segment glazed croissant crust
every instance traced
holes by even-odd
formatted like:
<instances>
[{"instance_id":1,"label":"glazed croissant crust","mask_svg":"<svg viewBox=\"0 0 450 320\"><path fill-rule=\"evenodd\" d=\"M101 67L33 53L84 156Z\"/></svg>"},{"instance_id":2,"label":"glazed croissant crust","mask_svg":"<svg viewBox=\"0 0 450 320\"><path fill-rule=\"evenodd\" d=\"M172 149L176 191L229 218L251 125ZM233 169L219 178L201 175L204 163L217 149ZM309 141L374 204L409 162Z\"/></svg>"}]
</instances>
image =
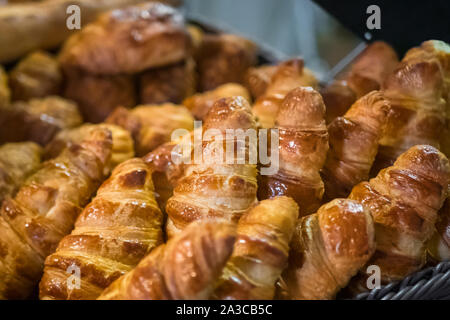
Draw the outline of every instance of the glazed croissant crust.
<instances>
[{"instance_id":1,"label":"glazed croissant crust","mask_svg":"<svg viewBox=\"0 0 450 320\"><path fill-rule=\"evenodd\" d=\"M96 196L80 215L71 234L62 239L55 253L46 258L43 278L40 283L40 299L96 299L106 287L119 277L132 269L145 255L162 242L162 226L163 218L155 200L151 172L141 159L133 158L120 164L98 190ZM68 279L71 273L66 270L71 266L78 266L81 276L79 289L68 287Z\"/></svg>"},{"instance_id":2,"label":"glazed croissant crust","mask_svg":"<svg viewBox=\"0 0 450 320\"><path fill-rule=\"evenodd\" d=\"M249 103L243 97L232 97L218 100L208 114L203 125L204 132L200 160L193 159L193 163L186 166L184 175L178 182L173 195L167 202L166 211L168 215L167 229L168 237L172 236L194 221L209 218L221 218L231 221L237 221L240 217L256 200L257 183L256 178L257 174L256 163L252 164L247 161L240 163L236 160L237 153L233 153L232 163L225 159L226 155L225 149L227 144L238 145L232 150L239 150L245 159L249 159L251 154L256 155L256 144L250 141L240 139L237 135L229 137L225 134L227 129L240 129L244 131L250 129L256 133L256 122L251 113ZM207 138L206 134L209 129L214 130L219 136Z\"/></svg>"},{"instance_id":3,"label":"glazed croissant crust","mask_svg":"<svg viewBox=\"0 0 450 320\"><path fill-rule=\"evenodd\" d=\"M254 300L273 299L275 291L275 284L287 264L289 244L293 234L298 216L298 206L292 198L284 197L276 197L272 199L262 201L248 212L239 220L237 228L237 235L232 256L229 259L215 290L214 295L215 299L239 299Z\"/></svg>"},{"instance_id":4,"label":"glazed croissant crust","mask_svg":"<svg viewBox=\"0 0 450 320\"><path fill-rule=\"evenodd\" d=\"M379 91L373 91L359 99L346 113L343 117L338 117L328 126L329 140L330 148L327 155L327 159L321 173L325 184L325 202L340 197L347 197L353 187L359 182L368 180L370 170L377 154L379 140L382 135L388 113L390 109L390 104Z\"/></svg>"},{"instance_id":5,"label":"glazed croissant crust","mask_svg":"<svg viewBox=\"0 0 450 320\"><path fill-rule=\"evenodd\" d=\"M235 238L235 226L226 222L210 221L206 220L193 223L179 234L154 250L139 263L137 267L111 284L98 299L105 300L200 300L208 299L213 292L215 283L232 252Z\"/></svg>"},{"instance_id":6,"label":"glazed croissant crust","mask_svg":"<svg viewBox=\"0 0 450 320\"><path fill-rule=\"evenodd\" d=\"M371 211L375 224L377 249L368 264L380 266L382 283L398 280L420 269L425 263L426 242L434 234L438 212L447 196L450 176L450 168L448 159L436 149L430 146L420 145L411 148L397 159L394 165L383 170L376 177L367 182L363 182L353 188L349 198L358 201Z\"/></svg>"},{"instance_id":7,"label":"glazed croissant crust","mask_svg":"<svg viewBox=\"0 0 450 320\"><path fill-rule=\"evenodd\" d=\"M72 146L64 151L55 159L45 162L40 170L27 179L14 198L7 198L3 201L0 220L0 245L2 256L0 263L0 299L15 299L26 298L39 280L44 266L44 258L54 252L60 240L72 230L75 220L83 207L88 201L103 179L104 167L110 156L112 142L110 130L99 129L81 143Z\"/></svg>"},{"instance_id":8,"label":"glazed croissant crust","mask_svg":"<svg viewBox=\"0 0 450 320\"><path fill-rule=\"evenodd\" d=\"M324 205L314 214L304 217L299 221L293 236L289 258L289 265L282 278L282 288L287 291L288 296L293 299L309 300L314 299L333 299L338 291L347 285L351 278L364 266L375 250L374 224L369 210L365 209L361 204L356 201L345 199L336 199Z\"/></svg>"},{"instance_id":9,"label":"glazed croissant crust","mask_svg":"<svg viewBox=\"0 0 450 320\"><path fill-rule=\"evenodd\" d=\"M276 121L279 138L279 167L277 173L270 175L261 175L258 192L259 200L282 195L290 196L299 204L301 216L313 213L319 208L324 191L324 185L319 173L325 161L328 148L328 135L324 117L325 113L325 106L319 93L310 87L300 87L289 92L281 105Z\"/></svg>"}]
</instances>

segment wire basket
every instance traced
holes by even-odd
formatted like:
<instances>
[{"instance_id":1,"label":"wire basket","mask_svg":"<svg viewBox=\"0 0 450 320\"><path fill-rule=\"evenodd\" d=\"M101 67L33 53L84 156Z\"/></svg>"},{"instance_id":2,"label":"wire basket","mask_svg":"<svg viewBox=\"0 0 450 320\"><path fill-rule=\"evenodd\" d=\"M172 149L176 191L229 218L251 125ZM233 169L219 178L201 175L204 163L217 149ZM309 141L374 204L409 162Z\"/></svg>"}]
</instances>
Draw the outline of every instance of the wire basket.
<instances>
[{"instance_id":1,"label":"wire basket","mask_svg":"<svg viewBox=\"0 0 450 320\"><path fill-rule=\"evenodd\" d=\"M446 262L443 262L434 267L429 267L407 277L401 281L391 283L378 289L375 289L369 292L359 294L354 298L357 300L450 300L450 261Z\"/></svg>"}]
</instances>

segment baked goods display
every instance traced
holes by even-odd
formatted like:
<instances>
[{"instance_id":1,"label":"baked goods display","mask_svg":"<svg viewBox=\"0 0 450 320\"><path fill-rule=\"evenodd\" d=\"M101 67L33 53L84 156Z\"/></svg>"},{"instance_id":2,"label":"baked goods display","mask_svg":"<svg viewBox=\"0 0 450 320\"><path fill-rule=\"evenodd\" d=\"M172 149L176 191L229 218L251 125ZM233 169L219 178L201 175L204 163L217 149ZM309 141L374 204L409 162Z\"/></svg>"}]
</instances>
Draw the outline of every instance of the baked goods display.
<instances>
[{"instance_id":1,"label":"baked goods display","mask_svg":"<svg viewBox=\"0 0 450 320\"><path fill-rule=\"evenodd\" d=\"M333 299L370 290L368 269L377 267L382 285L401 280L428 265L450 260L450 44L436 40L425 41L407 52L401 60L387 42L373 42L333 82L321 83L300 57L258 65L259 46L239 35L204 30L200 25L187 24L180 10L162 3L149 1L113 1L108 5L101 1L86 9L85 1L78 1L88 17L80 30L60 30L47 40L24 37L24 45L2 49L9 36L0 34L0 62L8 62L0 73L0 299L86 300L165 299L220 300ZM43 11L48 2L35 3L36 16L48 21L62 17ZM7 6L0 8L0 28L14 12L23 20L24 15ZM36 21L31 21L15 32L31 28ZM56 8L67 1L54 0Z\"/></svg>"}]
</instances>

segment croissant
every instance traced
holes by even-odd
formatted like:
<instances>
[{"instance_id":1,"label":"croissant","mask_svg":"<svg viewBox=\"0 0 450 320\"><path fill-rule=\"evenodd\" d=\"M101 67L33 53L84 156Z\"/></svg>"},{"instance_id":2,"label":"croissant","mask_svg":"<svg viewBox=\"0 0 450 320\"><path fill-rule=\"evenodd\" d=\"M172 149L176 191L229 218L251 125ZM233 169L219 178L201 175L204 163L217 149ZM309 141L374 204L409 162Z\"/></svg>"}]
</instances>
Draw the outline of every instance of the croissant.
<instances>
[{"instance_id":1,"label":"croissant","mask_svg":"<svg viewBox=\"0 0 450 320\"><path fill-rule=\"evenodd\" d=\"M135 89L133 76L127 75L98 75L66 69L64 70L65 78L65 86L63 92L65 97L78 103L81 112L85 121L96 123L103 122L114 109L119 106L130 108L135 106L137 99Z\"/></svg>"},{"instance_id":2,"label":"croissant","mask_svg":"<svg viewBox=\"0 0 450 320\"><path fill-rule=\"evenodd\" d=\"M139 106L131 110L127 110L124 108L117 108L108 118L106 122L118 125L128 130L134 139L136 152L137 156L142 156L153 150L160 145L171 140L172 133L177 129L184 129L188 131L193 130L194 124L194 119L188 110L184 107L168 103L160 105L145 105Z\"/></svg>"},{"instance_id":3,"label":"croissant","mask_svg":"<svg viewBox=\"0 0 450 320\"><path fill-rule=\"evenodd\" d=\"M346 199L336 199L318 208L317 213L304 217L298 222L291 244L291 250L289 254L289 265L282 277L282 287L287 293L291 299L310 300L319 300L333 299L339 290L346 286L350 280L367 262L375 250L375 237L374 224L369 210L358 202Z\"/></svg>"},{"instance_id":4,"label":"croissant","mask_svg":"<svg viewBox=\"0 0 450 320\"><path fill-rule=\"evenodd\" d=\"M263 201L253 208L239 220L237 228L237 237L232 255L229 259L215 290L215 298L222 299L245 299L250 300L273 299L275 291L275 284L287 264L289 249L289 244L293 234L298 216L298 205L290 197L277 197L272 199Z\"/></svg>"},{"instance_id":5,"label":"croissant","mask_svg":"<svg viewBox=\"0 0 450 320\"><path fill-rule=\"evenodd\" d=\"M0 108L5 105L9 104L11 95L9 86L8 85L8 76L0 64Z\"/></svg>"},{"instance_id":6,"label":"croissant","mask_svg":"<svg viewBox=\"0 0 450 320\"><path fill-rule=\"evenodd\" d=\"M256 197L257 185L256 179L257 175L256 160L254 165L250 161L238 162L236 152L232 163L224 158L226 145L232 144L246 159L250 159L251 154L256 154L256 143L252 143L251 139L240 140L237 135L231 136L226 135L226 131L236 129L244 131L250 130L256 133L256 122L252 114L248 103L243 97L232 97L218 100L207 115L203 127L204 134L201 151L202 159L198 160L194 158L193 163L187 165L184 175L178 182L173 195L167 202L166 211L168 215L166 230L169 238L186 227L190 222L207 218L221 218L231 221L237 221L244 212L257 201ZM221 139L208 139L205 134L211 129L219 133Z\"/></svg>"},{"instance_id":7,"label":"croissant","mask_svg":"<svg viewBox=\"0 0 450 320\"><path fill-rule=\"evenodd\" d=\"M196 91L196 77L195 62L191 57L182 62L174 65L161 68L146 70L140 77L140 102L143 104L159 104L169 102L179 104L187 97L193 95Z\"/></svg>"},{"instance_id":8,"label":"croissant","mask_svg":"<svg viewBox=\"0 0 450 320\"><path fill-rule=\"evenodd\" d=\"M111 75L124 73L128 74L140 72L150 68L166 66L183 60L189 52L190 42L190 37L185 29L183 16L175 9L164 4L147 2L143 4L117 9L100 15L97 20L87 25L79 32L70 37L61 50L59 61L65 67L79 69L91 74Z\"/></svg>"},{"instance_id":9,"label":"croissant","mask_svg":"<svg viewBox=\"0 0 450 320\"><path fill-rule=\"evenodd\" d=\"M11 72L9 82L11 89L13 100L28 100L32 98L44 97L50 95L57 95L61 92L63 77L57 61L53 56L46 52L42 51L36 51L29 54L18 63Z\"/></svg>"},{"instance_id":10,"label":"croissant","mask_svg":"<svg viewBox=\"0 0 450 320\"><path fill-rule=\"evenodd\" d=\"M379 266L381 273L381 282L385 283L398 280L420 269L425 264L426 242L433 234L438 213L447 195L450 176L450 166L447 158L434 147L423 145L419 145L411 148L400 156L392 166L382 170L376 177L367 182L363 182L354 187L349 198L358 201L371 211L375 224L377 249L368 264Z\"/></svg>"},{"instance_id":11,"label":"croissant","mask_svg":"<svg viewBox=\"0 0 450 320\"><path fill-rule=\"evenodd\" d=\"M184 231L164 244L158 247L140 262L137 267L111 284L98 299L102 300L179 300L183 299L196 300L207 300L214 290L214 285L232 252L235 238L235 227L229 223L205 220L192 223Z\"/></svg>"},{"instance_id":12,"label":"croissant","mask_svg":"<svg viewBox=\"0 0 450 320\"><path fill-rule=\"evenodd\" d=\"M43 270L45 257L54 252L59 241L72 230L75 220L82 208L89 200L102 180L104 167L110 155L112 141L110 132L105 129L99 129L78 145L74 145L67 149L56 158L44 163L41 169L27 179L14 198L6 198L3 202L0 220L0 245L2 256L0 263L0 299L22 299L28 297L39 280Z\"/></svg>"},{"instance_id":13,"label":"croissant","mask_svg":"<svg viewBox=\"0 0 450 320\"><path fill-rule=\"evenodd\" d=\"M223 84L230 83L243 83L245 74L248 68L256 64L257 60L257 46L252 42L239 36L231 34L221 34L217 35L211 34L205 34L202 38L200 46L196 51L195 59L197 64L197 68L199 75L199 91L206 91L212 90Z\"/></svg>"},{"instance_id":14,"label":"croissant","mask_svg":"<svg viewBox=\"0 0 450 320\"><path fill-rule=\"evenodd\" d=\"M249 68L246 72L244 82L245 86L249 91L254 99L257 99L265 93L273 75L277 72L277 65L262 65L264 66L253 67Z\"/></svg>"},{"instance_id":15,"label":"croissant","mask_svg":"<svg viewBox=\"0 0 450 320\"><path fill-rule=\"evenodd\" d=\"M450 201L448 197L438 214L438 219L436 223L436 231L428 242L427 245L427 251L433 260L438 261L446 261L450 260Z\"/></svg>"},{"instance_id":16,"label":"croissant","mask_svg":"<svg viewBox=\"0 0 450 320\"><path fill-rule=\"evenodd\" d=\"M276 71L266 89L265 93L257 99L253 107L253 112L258 119L263 128L273 128L275 124L275 120L280 106L283 100L290 91L300 86L314 86L318 83L313 76L305 73L304 63L302 59L297 58L283 62L278 66Z\"/></svg>"},{"instance_id":17,"label":"croissant","mask_svg":"<svg viewBox=\"0 0 450 320\"><path fill-rule=\"evenodd\" d=\"M64 149L69 148L73 145L81 143L85 139L92 135L93 132L99 128L104 128L108 130L112 133L112 146L111 155L105 167L105 176L108 176L117 165L133 157L134 155L134 150L133 139L128 131L116 125L103 123L101 124L84 124L76 128L66 129L59 132L45 148L45 158L49 159L57 157Z\"/></svg>"},{"instance_id":18,"label":"croissant","mask_svg":"<svg viewBox=\"0 0 450 320\"><path fill-rule=\"evenodd\" d=\"M434 40L422 42L420 47L410 49L406 54L404 59L420 61L427 60L434 60L439 62L443 79L443 97L446 102L446 115L444 131L441 135L440 144L440 149L448 158L450 155L450 45L442 41Z\"/></svg>"},{"instance_id":19,"label":"croissant","mask_svg":"<svg viewBox=\"0 0 450 320\"><path fill-rule=\"evenodd\" d=\"M381 169L392 165L397 157L414 145L425 144L439 148L442 134L445 126L446 112L446 103L443 97L445 89L440 64L437 59L429 60L419 60L406 56L392 75L388 77L384 85L384 95L390 101L392 110L387 119L386 128L380 142L380 147L372 170L374 175Z\"/></svg>"},{"instance_id":20,"label":"croissant","mask_svg":"<svg viewBox=\"0 0 450 320\"><path fill-rule=\"evenodd\" d=\"M183 101L183 105L187 107L196 119L203 120L206 116L214 104L217 99L224 98L235 96L240 96L244 98L248 101L250 101L250 95L247 89L241 85L236 83L227 83L217 87L213 90L195 94L187 98Z\"/></svg>"},{"instance_id":21,"label":"croissant","mask_svg":"<svg viewBox=\"0 0 450 320\"><path fill-rule=\"evenodd\" d=\"M362 52L351 66L349 71L345 73L321 91L327 108L327 122L329 123L335 118L344 114L356 100L362 97L368 93L375 90L380 90L386 78L392 73L399 63L398 57L394 49L387 43L380 41L376 41L371 44Z\"/></svg>"},{"instance_id":22,"label":"croissant","mask_svg":"<svg viewBox=\"0 0 450 320\"><path fill-rule=\"evenodd\" d=\"M56 96L47 96L49 97L32 99L26 102L20 101L1 107L0 114L0 143L10 142L31 141L35 142L41 145L46 145L53 137L58 132L63 129L76 127L82 123L82 119L76 104L72 102Z\"/></svg>"},{"instance_id":23,"label":"croissant","mask_svg":"<svg viewBox=\"0 0 450 320\"><path fill-rule=\"evenodd\" d=\"M153 193L154 189L151 177L151 172L141 159L135 158L120 164L98 190L96 196L80 215L71 234L62 239L55 252L46 259L45 263L44 274L40 283L40 299L96 299L106 287L122 275L134 268L145 255L162 242L162 213L158 207ZM71 266L78 266L81 276L79 289L68 287L68 278L72 275L66 271Z\"/></svg>"},{"instance_id":24,"label":"croissant","mask_svg":"<svg viewBox=\"0 0 450 320\"><path fill-rule=\"evenodd\" d=\"M42 149L40 146L32 142L26 142L22 143L10 143L0 146L0 204L4 198L15 195L14 194L24 181L29 176L38 169L41 161Z\"/></svg>"},{"instance_id":25,"label":"croissant","mask_svg":"<svg viewBox=\"0 0 450 320\"><path fill-rule=\"evenodd\" d=\"M272 175L260 175L258 194L259 200L281 195L291 196L300 205L300 217L315 212L320 205L324 190L324 185L319 173L325 162L328 146L328 134L324 118L325 114L325 106L319 93L310 87L300 87L289 92L281 105L276 121L279 137L279 167L278 172Z\"/></svg>"},{"instance_id":26,"label":"croissant","mask_svg":"<svg viewBox=\"0 0 450 320\"><path fill-rule=\"evenodd\" d=\"M193 153L194 141L193 142L195 129L193 131L178 139L164 144L160 146L153 151L143 157L146 164L152 168L153 176L153 181L155 186L157 202L162 211L165 212L167 201L173 196L173 190L179 181L184 175L186 168L189 165L181 161L173 161L174 158L181 160L184 159L183 150L188 150L188 156L191 157Z\"/></svg>"},{"instance_id":27,"label":"croissant","mask_svg":"<svg viewBox=\"0 0 450 320\"><path fill-rule=\"evenodd\" d=\"M362 181L368 180L370 170L378 150L378 142L382 135L388 113L390 109L389 103L379 91L372 91L356 101L343 117L335 118L328 128L330 148L328 152L326 161L321 173L325 186L325 193L324 198L326 202L335 198L343 197L347 197L355 185Z\"/></svg>"}]
</instances>

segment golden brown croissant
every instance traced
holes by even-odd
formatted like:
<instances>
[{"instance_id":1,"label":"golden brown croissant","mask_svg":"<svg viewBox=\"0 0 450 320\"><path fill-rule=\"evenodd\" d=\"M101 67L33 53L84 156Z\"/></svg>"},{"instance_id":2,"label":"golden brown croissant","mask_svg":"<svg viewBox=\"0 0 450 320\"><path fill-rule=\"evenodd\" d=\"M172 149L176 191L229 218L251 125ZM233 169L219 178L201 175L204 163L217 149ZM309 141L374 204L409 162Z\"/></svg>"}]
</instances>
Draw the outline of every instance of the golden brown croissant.
<instances>
[{"instance_id":1,"label":"golden brown croissant","mask_svg":"<svg viewBox=\"0 0 450 320\"><path fill-rule=\"evenodd\" d=\"M238 155L234 151L232 162L227 156L225 150L226 144L235 146L233 150L238 149L245 159L251 159L251 155L256 152L256 145L249 139L241 140L237 134L230 136L226 135L227 130L239 129L245 132L250 129L256 133L256 122L252 114L248 103L243 97L232 97L218 100L208 114L203 125L203 141L201 151L202 159L196 159L186 167L184 175L178 182L173 195L167 202L166 211L168 215L168 220L166 228L168 236L170 237L182 230L190 223L194 221L209 218L221 218L231 221L237 221L244 212L257 201L256 197L257 185L257 176L256 159L254 164L247 160L242 163L237 160ZM216 131L222 140L217 138L207 139L207 133L210 129Z\"/></svg>"},{"instance_id":2,"label":"golden brown croissant","mask_svg":"<svg viewBox=\"0 0 450 320\"><path fill-rule=\"evenodd\" d=\"M169 6L159 3L147 3L115 10L100 15L96 21L86 26L79 32L73 35L62 48L59 58L63 67L77 68L92 74L104 74L136 73L154 67L166 66L183 60L189 51L190 41L189 35L185 29L183 17L178 11Z\"/></svg>"},{"instance_id":3,"label":"golden brown croissant","mask_svg":"<svg viewBox=\"0 0 450 320\"><path fill-rule=\"evenodd\" d=\"M314 77L305 73L304 64L302 59L297 58L283 62L278 66L276 71L266 89L265 93L257 99L253 107L253 112L258 119L263 128L270 128L274 127L276 117L280 106L283 100L290 91L300 86L309 86L316 84Z\"/></svg>"},{"instance_id":4,"label":"golden brown croissant","mask_svg":"<svg viewBox=\"0 0 450 320\"><path fill-rule=\"evenodd\" d=\"M438 214L438 220L436 224L436 231L431 238L427 244L427 250L433 260L438 261L450 261L450 200L448 197Z\"/></svg>"},{"instance_id":5,"label":"golden brown croissant","mask_svg":"<svg viewBox=\"0 0 450 320\"><path fill-rule=\"evenodd\" d=\"M323 98L324 102L326 106L326 122L330 123L336 118L344 115L351 105L357 100L355 92L350 88L345 80L335 80L329 85L320 89L320 92Z\"/></svg>"},{"instance_id":6,"label":"golden brown croissant","mask_svg":"<svg viewBox=\"0 0 450 320\"><path fill-rule=\"evenodd\" d=\"M8 77L2 66L0 64L0 107L4 106L10 103L11 94L10 89L8 85Z\"/></svg>"},{"instance_id":7,"label":"golden brown croissant","mask_svg":"<svg viewBox=\"0 0 450 320\"><path fill-rule=\"evenodd\" d=\"M282 277L282 287L291 299L310 300L318 300L333 299L339 290L346 286L350 280L367 262L375 250L375 237L374 224L369 210L356 201L345 199L336 199L318 208L317 213L304 217L298 222L291 244L291 250L289 254L289 265Z\"/></svg>"},{"instance_id":8,"label":"golden brown croissant","mask_svg":"<svg viewBox=\"0 0 450 320\"><path fill-rule=\"evenodd\" d=\"M66 69L64 70L66 82L65 80L64 96L77 102L81 112L85 121L96 123L104 121L109 114L118 106L129 108L134 107L137 101L133 77L129 75L98 75L75 71Z\"/></svg>"},{"instance_id":9,"label":"golden brown croissant","mask_svg":"<svg viewBox=\"0 0 450 320\"><path fill-rule=\"evenodd\" d=\"M384 95L390 101L392 109L388 117L385 131L381 140L378 154L372 170L374 175L381 169L393 164L397 157L414 145L423 144L431 145L439 148L442 134L445 126L446 112L446 103L444 99L444 83L440 65L437 59L428 59L419 60L413 57L406 56L400 65L386 81L384 85Z\"/></svg>"},{"instance_id":10,"label":"golden brown croissant","mask_svg":"<svg viewBox=\"0 0 450 320\"><path fill-rule=\"evenodd\" d=\"M24 141L32 141L42 145L47 144L53 137L58 132L63 129L77 126L82 123L82 119L77 107L73 102L56 96L47 96L49 97L32 99L26 102L18 101L11 105L1 107L0 114L0 143Z\"/></svg>"},{"instance_id":11,"label":"golden brown croissant","mask_svg":"<svg viewBox=\"0 0 450 320\"><path fill-rule=\"evenodd\" d=\"M232 252L235 238L235 226L230 223L204 220L193 223L181 233L153 251L139 263L137 267L111 284L98 299L105 300L206 300L213 292L215 283Z\"/></svg>"},{"instance_id":12,"label":"golden brown croissant","mask_svg":"<svg viewBox=\"0 0 450 320\"><path fill-rule=\"evenodd\" d=\"M324 185L319 173L325 162L328 146L328 135L324 117L325 113L325 106L319 93L310 87L300 87L289 92L281 105L276 121L276 125L279 131L279 167L278 172L272 175L261 175L258 192L258 196L260 200L282 195L290 196L300 205L300 217L315 212L320 205L324 190Z\"/></svg>"},{"instance_id":13,"label":"golden brown croissant","mask_svg":"<svg viewBox=\"0 0 450 320\"><path fill-rule=\"evenodd\" d=\"M321 91L327 108L327 123L330 123L334 118L344 115L345 113L355 101L373 90L380 90L386 78L392 73L399 63L397 55L393 48L387 43L380 41L376 41L371 44L364 50L350 67L350 71L346 72L335 81Z\"/></svg>"},{"instance_id":14,"label":"golden brown croissant","mask_svg":"<svg viewBox=\"0 0 450 320\"><path fill-rule=\"evenodd\" d=\"M9 81L12 93L12 100L28 100L32 98L44 97L50 95L55 95L60 94L63 79L62 74L57 61L53 56L46 52L42 51L36 51L29 54L18 63L11 72Z\"/></svg>"},{"instance_id":15,"label":"golden brown croissant","mask_svg":"<svg viewBox=\"0 0 450 320\"><path fill-rule=\"evenodd\" d=\"M356 101L343 117L335 118L328 128L330 148L327 155L327 159L321 173L325 186L325 191L324 200L327 202L335 198L343 197L347 197L355 185L362 181L368 180L370 170L375 159L378 149L378 142L382 135L388 113L390 109L389 103L379 91L373 91Z\"/></svg>"},{"instance_id":16,"label":"golden brown croissant","mask_svg":"<svg viewBox=\"0 0 450 320\"><path fill-rule=\"evenodd\" d=\"M136 152L137 156L142 156L153 150L160 145L171 140L171 136L174 130L179 129L184 129L188 131L192 130L194 126L194 119L188 110L182 106L167 103L160 105L144 105L128 110L124 108L117 108L108 118L106 122L118 125L128 130L134 139Z\"/></svg>"},{"instance_id":17,"label":"golden brown croissant","mask_svg":"<svg viewBox=\"0 0 450 320\"><path fill-rule=\"evenodd\" d=\"M412 61L413 60L419 61L428 60L437 60L440 65L444 84L443 93L443 97L446 102L446 121L443 133L441 134L440 145L440 150L448 157L450 157L450 45L442 41L434 40L424 41L419 47L410 49L406 54L404 60Z\"/></svg>"},{"instance_id":18,"label":"golden brown croissant","mask_svg":"<svg viewBox=\"0 0 450 320\"><path fill-rule=\"evenodd\" d=\"M298 206L292 198L286 197L278 197L263 201L253 208L238 221L236 241L233 252L218 282L214 295L218 299L231 299L248 300L273 299L275 291L275 284L287 264L290 243L295 227L298 216Z\"/></svg>"},{"instance_id":19,"label":"golden brown croissant","mask_svg":"<svg viewBox=\"0 0 450 320\"><path fill-rule=\"evenodd\" d=\"M25 142L21 143L10 143L0 146L0 204L6 196L13 196L14 194L28 176L35 172L39 167L41 160L42 148L38 145L32 142Z\"/></svg>"},{"instance_id":20,"label":"golden brown croissant","mask_svg":"<svg viewBox=\"0 0 450 320\"><path fill-rule=\"evenodd\" d=\"M159 104L169 102L179 104L187 97L193 95L196 91L196 80L195 61L190 57L182 62L177 64L156 69L151 69L144 72L140 77L140 102L143 104Z\"/></svg>"},{"instance_id":21,"label":"golden brown croissant","mask_svg":"<svg viewBox=\"0 0 450 320\"><path fill-rule=\"evenodd\" d=\"M447 196L450 176L450 168L448 159L436 149L430 146L420 145L411 148L397 159L394 165L382 170L376 177L367 182L363 182L354 187L349 198L356 200L371 211L375 224L377 249L368 264L380 267L382 283L398 280L420 269L425 263L426 242L433 234L438 212Z\"/></svg>"},{"instance_id":22,"label":"golden brown croissant","mask_svg":"<svg viewBox=\"0 0 450 320\"><path fill-rule=\"evenodd\" d=\"M104 167L110 155L112 141L110 132L105 129L98 129L80 144L71 146L55 159L45 162L40 170L27 179L14 198L7 198L3 201L0 220L0 245L2 256L0 263L0 299L19 299L26 298L40 279L44 265L44 258L54 252L60 240L72 230L75 221L82 208L89 200L102 180Z\"/></svg>"},{"instance_id":23,"label":"golden brown croissant","mask_svg":"<svg viewBox=\"0 0 450 320\"><path fill-rule=\"evenodd\" d=\"M163 219L162 214L156 203L151 175L151 171L141 159L135 158L120 164L98 190L96 196L80 215L71 234L62 239L55 253L46 258L43 278L40 283L40 299L62 299L77 300L96 299L106 287L122 275L134 268L145 255L162 242L162 227ZM79 287L68 287L69 278L72 274L66 270L71 266L78 267L81 275Z\"/></svg>"},{"instance_id":24,"label":"golden brown croissant","mask_svg":"<svg viewBox=\"0 0 450 320\"><path fill-rule=\"evenodd\" d=\"M68 129L60 131L45 148L45 158L49 159L57 157L64 149L69 148L73 145L81 143L85 139L89 137L93 132L99 128L105 128L112 132L112 146L111 155L105 167L105 176L108 176L117 165L133 157L134 155L134 146L132 137L128 131L116 125L103 123L101 124L84 124L76 128Z\"/></svg>"},{"instance_id":25,"label":"golden brown croissant","mask_svg":"<svg viewBox=\"0 0 450 320\"><path fill-rule=\"evenodd\" d=\"M205 91L212 90L221 85L228 83L243 83L245 74L248 68L255 65L257 48L253 42L239 36L231 34L221 34L217 35L207 34L203 36L201 44L196 53L195 58L197 65L197 69L199 73L199 91Z\"/></svg>"},{"instance_id":26,"label":"golden brown croissant","mask_svg":"<svg viewBox=\"0 0 450 320\"><path fill-rule=\"evenodd\" d=\"M254 99L257 99L264 94L267 88L271 81L272 76L276 73L277 69L277 65L262 65L264 66L253 67L249 68L246 73L244 83L246 87L249 91Z\"/></svg>"},{"instance_id":27,"label":"golden brown croissant","mask_svg":"<svg viewBox=\"0 0 450 320\"><path fill-rule=\"evenodd\" d=\"M247 89L241 85L236 83L228 83L219 86L213 90L195 94L189 97L183 101L183 105L187 107L197 120L198 119L203 120L217 99L224 98L235 96L240 96L244 98L248 101L250 101L250 95Z\"/></svg>"}]
</instances>

